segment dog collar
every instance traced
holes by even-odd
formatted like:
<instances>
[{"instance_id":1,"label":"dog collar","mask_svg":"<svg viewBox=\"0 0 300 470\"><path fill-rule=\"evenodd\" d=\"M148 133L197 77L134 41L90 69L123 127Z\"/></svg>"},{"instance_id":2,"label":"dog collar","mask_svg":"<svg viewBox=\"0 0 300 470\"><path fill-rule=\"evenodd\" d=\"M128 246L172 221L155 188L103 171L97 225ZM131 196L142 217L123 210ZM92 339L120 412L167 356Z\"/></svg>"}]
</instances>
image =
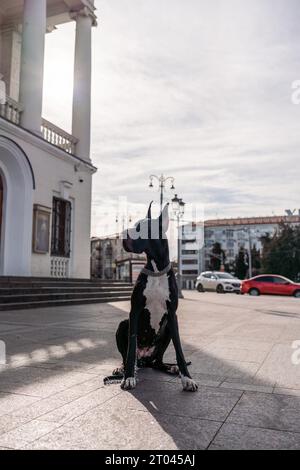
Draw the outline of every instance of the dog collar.
<instances>
[{"instance_id":1,"label":"dog collar","mask_svg":"<svg viewBox=\"0 0 300 470\"><path fill-rule=\"evenodd\" d=\"M170 262L162 271L158 271L156 272L146 269L148 268L143 268L140 272L148 276L153 277L158 277L163 276L163 275L168 273L170 270L172 266Z\"/></svg>"}]
</instances>

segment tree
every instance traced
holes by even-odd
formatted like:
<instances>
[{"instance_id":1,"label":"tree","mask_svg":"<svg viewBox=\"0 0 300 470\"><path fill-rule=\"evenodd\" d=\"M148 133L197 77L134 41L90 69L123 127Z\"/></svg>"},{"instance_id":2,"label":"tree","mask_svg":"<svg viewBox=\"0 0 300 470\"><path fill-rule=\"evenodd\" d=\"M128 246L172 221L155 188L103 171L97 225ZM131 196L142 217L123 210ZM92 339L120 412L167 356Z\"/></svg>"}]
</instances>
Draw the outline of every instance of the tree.
<instances>
[{"instance_id":1,"label":"tree","mask_svg":"<svg viewBox=\"0 0 300 470\"><path fill-rule=\"evenodd\" d=\"M224 267L225 263L226 257L225 251L222 248L221 244L217 241L213 246L210 256L210 262L211 270L216 271L220 271L222 264Z\"/></svg>"},{"instance_id":2,"label":"tree","mask_svg":"<svg viewBox=\"0 0 300 470\"><path fill-rule=\"evenodd\" d=\"M262 238L263 247L262 262L262 270L264 273L277 274L296 280L300 272L300 226L291 226L293 225L283 223L271 238L268 234Z\"/></svg>"},{"instance_id":3,"label":"tree","mask_svg":"<svg viewBox=\"0 0 300 470\"><path fill-rule=\"evenodd\" d=\"M246 251L244 247L240 247L238 255L236 256L235 265L235 274L237 278L241 279L245 279L247 273L249 268L249 256L247 251Z\"/></svg>"},{"instance_id":4,"label":"tree","mask_svg":"<svg viewBox=\"0 0 300 470\"><path fill-rule=\"evenodd\" d=\"M258 274L260 272L261 266L261 255L260 250L258 250L256 246L255 244L252 248L251 252L252 256L252 266L253 276Z\"/></svg>"},{"instance_id":5,"label":"tree","mask_svg":"<svg viewBox=\"0 0 300 470\"><path fill-rule=\"evenodd\" d=\"M236 277L240 279L244 279L249 276L249 262L250 264L249 256L249 252L244 246L240 247L238 255L236 256L234 269ZM251 248L252 262L252 276L256 275L260 272L261 264L261 257L260 252L255 245Z\"/></svg>"}]
</instances>

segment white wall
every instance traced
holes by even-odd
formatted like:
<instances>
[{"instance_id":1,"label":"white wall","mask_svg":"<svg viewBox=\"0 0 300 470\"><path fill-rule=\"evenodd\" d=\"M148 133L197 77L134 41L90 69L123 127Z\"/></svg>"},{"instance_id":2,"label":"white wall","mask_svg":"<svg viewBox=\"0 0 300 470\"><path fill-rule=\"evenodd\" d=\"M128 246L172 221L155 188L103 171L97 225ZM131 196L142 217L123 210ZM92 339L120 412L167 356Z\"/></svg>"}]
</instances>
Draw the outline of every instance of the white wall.
<instances>
[{"instance_id":1,"label":"white wall","mask_svg":"<svg viewBox=\"0 0 300 470\"><path fill-rule=\"evenodd\" d=\"M52 208L52 200L53 196L69 198L72 203L72 241L71 268L70 276L78 278L90 278L90 228L91 206L91 181L92 177L91 170L83 164L77 172L73 168L78 162L74 159L39 139L23 131L18 129L13 136L8 132L1 132L2 135L6 135L20 145L26 154L32 166L35 178L36 188L33 194L33 203L45 206ZM50 253L46 254L38 254L32 253L31 270L31 276L50 276ZM60 182L66 181L72 184L71 188L66 190ZM25 133L21 136L15 135L22 132ZM50 243L51 241L51 230L50 232ZM79 179L83 180L81 183Z\"/></svg>"}]
</instances>

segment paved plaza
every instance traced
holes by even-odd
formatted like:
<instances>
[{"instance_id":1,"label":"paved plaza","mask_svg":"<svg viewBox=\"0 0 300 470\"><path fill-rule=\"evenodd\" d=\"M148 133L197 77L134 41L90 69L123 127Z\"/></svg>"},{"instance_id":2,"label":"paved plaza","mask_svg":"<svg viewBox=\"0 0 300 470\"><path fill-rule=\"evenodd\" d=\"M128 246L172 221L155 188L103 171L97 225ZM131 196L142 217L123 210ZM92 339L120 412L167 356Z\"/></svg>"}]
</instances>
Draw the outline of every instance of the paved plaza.
<instances>
[{"instance_id":1,"label":"paved plaza","mask_svg":"<svg viewBox=\"0 0 300 470\"><path fill-rule=\"evenodd\" d=\"M183 346L187 359L193 361L190 369L199 386L198 393L182 392L179 379L155 371L140 370L138 388L131 392L122 392L119 385L103 386L103 377L120 363L114 337L117 324L128 315L129 303L103 304L18 311L0 312L0 340L5 341L7 350L7 365L0 367L0 449L249 449L259 448L278 449L300 449L300 363L300 355L292 346L294 341L300 340L300 300L292 298L261 297L257 298L234 295L201 294L188 291L181 302L178 314ZM174 351L171 345L167 354L170 361L174 359Z\"/></svg>"}]
</instances>

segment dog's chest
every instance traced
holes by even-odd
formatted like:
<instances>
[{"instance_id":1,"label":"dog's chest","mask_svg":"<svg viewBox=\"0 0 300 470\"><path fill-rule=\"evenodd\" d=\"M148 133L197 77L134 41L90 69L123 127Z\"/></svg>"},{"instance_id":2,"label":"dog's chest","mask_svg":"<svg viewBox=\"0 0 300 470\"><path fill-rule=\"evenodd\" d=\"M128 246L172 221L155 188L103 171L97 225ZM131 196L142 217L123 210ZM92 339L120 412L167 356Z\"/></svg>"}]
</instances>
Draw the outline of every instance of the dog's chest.
<instances>
[{"instance_id":1,"label":"dog's chest","mask_svg":"<svg viewBox=\"0 0 300 470\"><path fill-rule=\"evenodd\" d=\"M163 315L167 312L167 301L170 300L169 283L167 274L162 275L164 276L154 277L148 276L147 283L146 287L144 291L144 295L146 299L146 303L145 308L149 311L150 315L150 323L152 327L157 332L159 328L159 324L161 320Z\"/></svg>"}]
</instances>

